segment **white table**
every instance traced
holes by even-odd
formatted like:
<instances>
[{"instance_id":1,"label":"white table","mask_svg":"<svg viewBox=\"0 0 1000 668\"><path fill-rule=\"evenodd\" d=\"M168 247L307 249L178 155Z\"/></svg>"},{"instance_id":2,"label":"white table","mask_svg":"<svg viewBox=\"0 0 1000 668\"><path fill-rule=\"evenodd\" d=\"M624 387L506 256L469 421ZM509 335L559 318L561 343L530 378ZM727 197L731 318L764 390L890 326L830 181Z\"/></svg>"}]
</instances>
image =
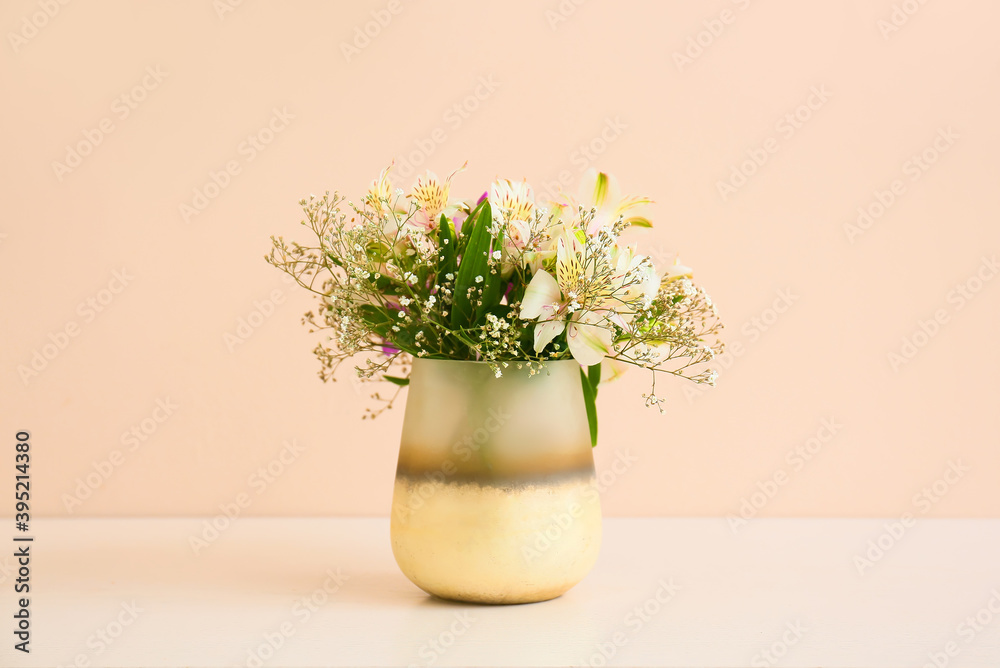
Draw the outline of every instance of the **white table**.
<instances>
[{"instance_id":1,"label":"white table","mask_svg":"<svg viewBox=\"0 0 1000 668\"><path fill-rule=\"evenodd\" d=\"M735 534L723 519L606 519L603 553L592 574L564 597L540 604L493 607L449 603L430 598L408 582L394 566L385 518L285 519L239 518L196 556L188 540L205 526L202 519L35 520L32 548L32 654L14 652L9 628L0 651L1 666L85 665L96 666L255 666L254 653L268 666L372 665L602 665L602 648L612 656L606 665L653 666L921 666L950 647L957 657L937 656L941 666L1000 667L1000 520L918 520L861 576L854 561L883 530L883 520L754 519ZM11 628L13 576L11 557L1 558L4 624ZM979 613L978 631L962 624Z\"/></svg>"}]
</instances>

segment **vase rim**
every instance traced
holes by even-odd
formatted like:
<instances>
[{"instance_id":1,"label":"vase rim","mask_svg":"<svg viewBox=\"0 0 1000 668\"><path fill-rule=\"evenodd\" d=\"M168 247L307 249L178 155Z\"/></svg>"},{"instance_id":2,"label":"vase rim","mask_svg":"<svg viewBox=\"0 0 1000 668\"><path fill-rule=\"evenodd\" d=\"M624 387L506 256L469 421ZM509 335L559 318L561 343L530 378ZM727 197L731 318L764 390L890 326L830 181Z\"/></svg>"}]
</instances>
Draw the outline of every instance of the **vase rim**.
<instances>
[{"instance_id":1,"label":"vase rim","mask_svg":"<svg viewBox=\"0 0 1000 668\"><path fill-rule=\"evenodd\" d=\"M489 366L492 362L480 360L466 360L414 357L412 361L415 365L418 361L422 363L426 362L468 364L470 365ZM532 360L506 360L496 363L501 365L505 362L509 364L525 364L530 362L543 365L570 363L579 364L573 357L557 360L534 361Z\"/></svg>"}]
</instances>

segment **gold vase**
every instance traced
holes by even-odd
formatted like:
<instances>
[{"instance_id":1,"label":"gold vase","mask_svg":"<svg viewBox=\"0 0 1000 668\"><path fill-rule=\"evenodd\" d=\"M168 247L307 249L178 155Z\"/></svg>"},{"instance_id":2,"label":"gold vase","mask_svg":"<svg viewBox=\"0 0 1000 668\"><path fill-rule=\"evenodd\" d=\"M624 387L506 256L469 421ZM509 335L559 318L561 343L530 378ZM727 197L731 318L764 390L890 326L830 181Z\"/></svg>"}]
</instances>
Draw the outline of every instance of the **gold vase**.
<instances>
[{"instance_id":1,"label":"gold vase","mask_svg":"<svg viewBox=\"0 0 1000 668\"><path fill-rule=\"evenodd\" d=\"M597 559L601 536L601 514L579 368L573 360L550 362L534 374L511 363L499 379L485 362L417 359L412 366L392 505L391 534L393 552L400 569L418 587L441 598L482 603L523 603L547 600L563 594L586 575Z\"/></svg>"}]
</instances>

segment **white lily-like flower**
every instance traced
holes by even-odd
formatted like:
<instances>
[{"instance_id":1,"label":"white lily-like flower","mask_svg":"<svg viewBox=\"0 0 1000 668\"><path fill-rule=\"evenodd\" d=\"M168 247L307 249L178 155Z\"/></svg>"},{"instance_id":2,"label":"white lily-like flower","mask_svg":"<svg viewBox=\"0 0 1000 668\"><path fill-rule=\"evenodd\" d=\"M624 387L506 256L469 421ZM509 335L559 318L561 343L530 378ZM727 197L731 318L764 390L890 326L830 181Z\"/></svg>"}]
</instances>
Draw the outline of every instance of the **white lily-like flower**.
<instances>
[{"instance_id":1,"label":"white lily-like flower","mask_svg":"<svg viewBox=\"0 0 1000 668\"><path fill-rule=\"evenodd\" d=\"M527 320L538 319L534 331L534 351L539 352L564 330L565 324L566 305L558 283L548 272L543 269L536 272L526 288L521 304L520 317Z\"/></svg>"},{"instance_id":2,"label":"white lily-like flower","mask_svg":"<svg viewBox=\"0 0 1000 668\"><path fill-rule=\"evenodd\" d=\"M387 167L383 169L379 176L371 182L368 192L365 197L365 202L380 215L391 212L394 194L389 174L395 162L391 162Z\"/></svg>"},{"instance_id":3,"label":"white lily-like flower","mask_svg":"<svg viewBox=\"0 0 1000 668\"><path fill-rule=\"evenodd\" d=\"M508 223L504 237L505 244L513 251L523 251L533 235L533 228L532 223L526 220L512 220Z\"/></svg>"},{"instance_id":4,"label":"white lily-like flower","mask_svg":"<svg viewBox=\"0 0 1000 668\"><path fill-rule=\"evenodd\" d=\"M555 276L543 269L536 270L522 300L521 318L537 320L534 331L534 350L540 352L565 330L571 354L582 364L593 365L612 352L616 329L627 330L639 311L648 307L655 298L660 286L660 279L649 257L637 254L632 247L592 248L593 241L578 230L564 229L556 240Z\"/></svg>"},{"instance_id":5,"label":"white lily-like flower","mask_svg":"<svg viewBox=\"0 0 1000 668\"><path fill-rule=\"evenodd\" d=\"M679 258L675 258L674 262L664 273L661 278L661 282L665 283L674 280L693 277L693 271L691 268L681 264Z\"/></svg>"},{"instance_id":6,"label":"white lily-like flower","mask_svg":"<svg viewBox=\"0 0 1000 668\"><path fill-rule=\"evenodd\" d=\"M593 311L571 310L569 301L564 297L557 281L546 270L541 270L534 275L525 292L520 313L521 319L538 319L534 332L534 350L539 353L555 338L565 330L571 355L582 365L589 366L600 363L611 351L613 343L613 335L604 317Z\"/></svg>"},{"instance_id":7,"label":"white lily-like flower","mask_svg":"<svg viewBox=\"0 0 1000 668\"><path fill-rule=\"evenodd\" d=\"M651 198L639 196L629 196L623 197L615 177L592 168L583 175L577 199L564 194L554 208L560 217L566 216L578 223L577 217L581 206L586 210L595 209L595 215L587 226L586 232L588 236L595 236L603 229L623 218L626 225L634 225L642 227L651 227L650 220L641 214L641 208L653 202Z\"/></svg>"},{"instance_id":8,"label":"white lily-like flower","mask_svg":"<svg viewBox=\"0 0 1000 668\"><path fill-rule=\"evenodd\" d=\"M289 245L278 236L266 260L297 279L303 279L303 259L331 268L309 288L321 294L321 307L306 315L306 322L331 334L315 351L322 364L320 378L331 381L338 366L355 355L367 356L370 364L357 370L364 379L384 378L405 385L391 368L398 361L404 374L411 359L477 359L489 364L498 376L513 365L536 372L536 361L572 359L585 368L584 390L599 376L608 381L628 366L686 377L701 384L714 381L714 373L703 366L724 350L719 337L722 326L712 299L691 278L691 269L657 252L658 267L623 238L629 225L650 226L640 209L652 200L642 197L623 197L613 176L593 170L586 173L577 198L561 193L553 204L523 181L499 179L469 192L470 199L453 198L450 185L460 168L443 179L422 169L408 193L393 183L391 163L373 180L363 198L343 201L339 193L300 200L316 241L312 246ZM643 396L647 405L659 407L663 400L652 392ZM477 214L488 207L492 212L484 218Z\"/></svg>"},{"instance_id":9,"label":"white lily-like flower","mask_svg":"<svg viewBox=\"0 0 1000 668\"><path fill-rule=\"evenodd\" d=\"M630 367L630 365L618 359L606 358L602 363L601 383L606 383L616 380L625 374Z\"/></svg>"},{"instance_id":10,"label":"white lily-like flower","mask_svg":"<svg viewBox=\"0 0 1000 668\"><path fill-rule=\"evenodd\" d=\"M507 221L527 221L533 219L535 205L532 187L525 181L515 182L505 179L498 179L490 186L489 200L495 222L500 223Z\"/></svg>"},{"instance_id":11,"label":"white lily-like flower","mask_svg":"<svg viewBox=\"0 0 1000 668\"><path fill-rule=\"evenodd\" d=\"M611 291L614 298L626 303L636 303L641 302L644 307L648 306L656 296L660 286L661 281L651 260L646 256L637 254L634 248L629 246L617 249L614 259L615 268Z\"/></svg>"},{"instance_id":12,"label":"white lily-like flower","mask_svg":"<svg viewBox=\"0 0 1000 668\"><path fill-rule=\"evenodd\" d=\"M503 246L500 258L502 262L502 274L506 279L516 267L527 265L535 255L528 250L528 245L534 236L534 231L532 223L526 220L512 220L507 223L503 237ZM539 263L536 268L541 268Z\"/></svg>"},{"instance_id":13,"label":"white lily-like flower","mask_svg":"<svg viewBox=\"0 0 1000 668\"><path fill-rule=\"evenodd\" d=\"M612 350L613 342L613 333L606 325L602 317L593 311L575 312L567 325L567 341L573 357L583 366L591 366L601 363Z\"/></svg>"}]
</instances>

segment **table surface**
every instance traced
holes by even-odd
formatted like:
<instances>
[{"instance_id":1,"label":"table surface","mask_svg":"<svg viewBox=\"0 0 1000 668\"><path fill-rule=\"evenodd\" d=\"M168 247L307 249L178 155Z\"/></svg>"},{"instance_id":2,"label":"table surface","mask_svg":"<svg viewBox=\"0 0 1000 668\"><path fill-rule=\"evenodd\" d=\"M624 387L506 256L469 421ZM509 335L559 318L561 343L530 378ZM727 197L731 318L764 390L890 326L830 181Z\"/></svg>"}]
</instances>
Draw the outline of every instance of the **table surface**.
<instances>
[{"instance_id":1,"label":"table surface","mask_svg":"<svg viewBox=\"0 0 1000 668\"><path fill-rule=\"evenodd\" d=\"M602 554L593 572L574 589L554 601L520 606L481 606L446 602L429 597L406 580L392 561L387 518L238 518L214 537L205 519L101 519L35 520L31 549L31 654L14 651L9 630L0 652L1 666L361 666L596 665L656 666L999 667L1000 663L1000 520L920 520L908 527L896 520L756 519L734 531L724 519L606 519ZM10 556L0 558L5 618L10 626L16 568ZM209 538L194 552L191 536Z\"/></svg>"}]
</instances>

